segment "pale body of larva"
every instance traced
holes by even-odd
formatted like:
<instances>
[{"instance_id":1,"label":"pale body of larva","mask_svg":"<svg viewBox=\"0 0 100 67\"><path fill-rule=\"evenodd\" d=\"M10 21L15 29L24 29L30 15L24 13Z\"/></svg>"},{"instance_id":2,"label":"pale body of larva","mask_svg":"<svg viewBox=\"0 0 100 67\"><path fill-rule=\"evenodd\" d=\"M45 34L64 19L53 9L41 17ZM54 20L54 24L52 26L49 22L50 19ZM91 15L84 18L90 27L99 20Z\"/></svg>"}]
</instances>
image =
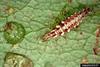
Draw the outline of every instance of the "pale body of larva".
<instances>
[{"instance_id":1,"label":"pale body of larva","mask_svg":"<svg viewBox=\"0 0 100 67\"><path fill-rule=\"evenodd\" d=\"M63 21L62 20L60 24L55 27L57 28L55 28L50 32L44 35L43 40L47 40L53 38L55 38L61 35L64 35L65 32L68 32L72 29L79 25L80 22L82 21L83 17L87 15L90 11L90 9L88 8L84 8L83 10L78 12L79 13L75 13Z\"/></svg>"}]
</instances>

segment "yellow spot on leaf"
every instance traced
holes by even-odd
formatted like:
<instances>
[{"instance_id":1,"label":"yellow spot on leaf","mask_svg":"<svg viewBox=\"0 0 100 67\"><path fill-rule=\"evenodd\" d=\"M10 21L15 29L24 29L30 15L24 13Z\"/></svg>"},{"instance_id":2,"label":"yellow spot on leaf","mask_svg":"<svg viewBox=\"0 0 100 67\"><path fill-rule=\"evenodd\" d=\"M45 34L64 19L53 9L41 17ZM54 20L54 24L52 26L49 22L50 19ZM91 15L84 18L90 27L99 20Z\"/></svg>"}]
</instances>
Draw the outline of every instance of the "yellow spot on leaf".
<instances>
[{"instance_id":1,"label":"yellow spot on leaf","mask_svg":"<svg viewBox=\"0 0 100 67\"><path fill-rule=\"evenodd\" d=\"M15 13L13 12L15 11L14 8L10 7L9 7L6 8L6 13L9 14Z\"/></svg>"},{"instance_id":2,"label":"yellow spot on leaf","mask_svg":"<svg viewBox=\"0 0 100 67\"><path fill-rule=\"evenodd\" d=\"M88 60L87 57L83 57L82 62L80 63L84 64L88 64Z\"/></svg>"}]
</instances>

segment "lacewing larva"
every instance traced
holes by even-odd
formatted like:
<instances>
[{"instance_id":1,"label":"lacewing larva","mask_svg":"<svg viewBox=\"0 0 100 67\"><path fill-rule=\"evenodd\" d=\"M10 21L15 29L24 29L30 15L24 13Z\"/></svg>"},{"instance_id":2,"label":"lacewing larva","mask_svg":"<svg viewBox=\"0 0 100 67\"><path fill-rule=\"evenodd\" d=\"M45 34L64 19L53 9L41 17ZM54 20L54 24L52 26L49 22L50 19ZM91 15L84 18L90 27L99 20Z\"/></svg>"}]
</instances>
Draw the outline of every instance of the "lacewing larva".
<instances>
[{"instance_id":1,"label":"lacewing larva","mask_svg":"<svg viewBox=\"0 0 100 67\"><path fill-rule=\"evenodd\" d=\"M55 38L59 36L64 35L65 32L69 32L69 31L79 25L79 24L82 20L84 16L85 16L90 12L90 8L87 7L82 10L76 13L76 12L72 15L66 19L62 21L61 22L58 26L57 24L56 27L51 31L43 36L43 40L46 40L44 41L51 39L51 38Z\"/></svg>"}]
</instances>

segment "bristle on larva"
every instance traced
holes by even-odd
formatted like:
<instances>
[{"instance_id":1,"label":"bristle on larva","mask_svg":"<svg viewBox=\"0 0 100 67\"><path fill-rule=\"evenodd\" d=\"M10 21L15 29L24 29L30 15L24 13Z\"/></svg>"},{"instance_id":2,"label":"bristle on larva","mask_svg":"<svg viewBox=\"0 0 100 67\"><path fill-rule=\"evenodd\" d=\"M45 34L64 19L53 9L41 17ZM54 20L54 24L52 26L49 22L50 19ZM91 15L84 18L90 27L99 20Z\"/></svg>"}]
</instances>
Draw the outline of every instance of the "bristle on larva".
<instances>
[{"instance_id":1,"label":"bristle on larva","mask_svg":"<svg viewBox=\"0 0 100 67\"><path fill-rule=\"evenodd\" d=\"M72 29L79 25L80 21L82 21L82 18L87 15L90 11L90 9L88 8L84 8L83 10L77 13L76 12L72 15L63 21L62 20L60 24L55 27L57 28L55 28L50 32L44 35L43 40L47 40L53 38L55 38L61 35L64 35L65 32L68 32Z\"/></svg>"}]
</instances>

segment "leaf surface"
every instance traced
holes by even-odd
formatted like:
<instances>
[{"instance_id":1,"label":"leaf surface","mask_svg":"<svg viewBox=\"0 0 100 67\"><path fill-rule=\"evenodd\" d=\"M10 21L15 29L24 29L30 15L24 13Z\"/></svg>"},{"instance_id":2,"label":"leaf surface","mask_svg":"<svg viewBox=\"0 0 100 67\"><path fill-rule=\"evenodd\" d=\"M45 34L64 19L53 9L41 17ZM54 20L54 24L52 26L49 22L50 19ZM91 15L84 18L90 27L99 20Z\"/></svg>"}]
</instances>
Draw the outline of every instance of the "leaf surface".
<instances>
[{"instance_id":1,"label":"leaf surface","mask_svg":"<svg viewBox=\"0 0 100 67\"><path fill-rule=\"evenodd\" d=\"M74 0L70 3L66 0L9 0L9 2L5 1L7 0L1 0L0 5L0 67L3 67L4 62L6 62L4 59L7 52L11 52L21 54L26 56L31 59L34 64L33 67L79 67L82 62L83 57L87 57L88 63L95 63L99 62L100 63L100 55L96 55L96 58L99 59L98 61L94 58L93 54L93 49L96 42L96 34L97 26L100 25L100 21L99 23L100 17L100 5L92 6L100 1L90 0ZM83 8L79 5L81 4L85 4L83 5L88 6L91 8L93 8L93 11L83 19L82 23L79 26L79 27L72 30L68 33L67 32L64 36L60 36L54 39L48 40L50 41L43 42L42 38L44 34L52 30L53 27L59 23L58 21L62 21L64 18L64 16L67 17L71 15L75 12L77 12L81 10ZM9 44L4 38L3 34L2 29L5 23L9 21L15 21L23 25L26 31L25 36L25 37L22 42L15 44ZM65 8L66 12L65 15L61 14L64 10ZM8 8L9 6L9 9L5 9ZM6 3L8 4L5 4ZM12 46L13 45L15 46Z\"/></svg>"}]
</instances>

